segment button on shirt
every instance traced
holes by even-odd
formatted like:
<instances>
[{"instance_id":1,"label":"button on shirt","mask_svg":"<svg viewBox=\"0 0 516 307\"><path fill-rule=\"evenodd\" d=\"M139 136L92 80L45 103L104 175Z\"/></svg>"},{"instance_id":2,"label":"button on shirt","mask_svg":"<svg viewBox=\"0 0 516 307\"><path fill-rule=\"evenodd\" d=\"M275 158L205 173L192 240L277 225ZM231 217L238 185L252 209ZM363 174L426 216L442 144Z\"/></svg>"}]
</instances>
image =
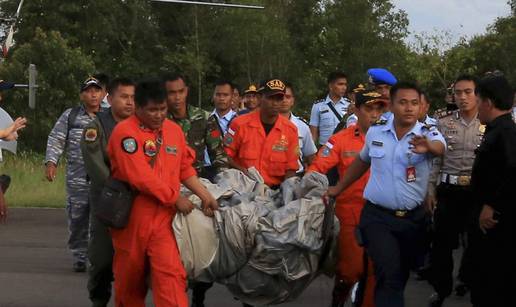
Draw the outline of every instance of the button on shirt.
<instances>
[{"instance_id":1,"label":"button on shirt","mask_svg":"<svg viewBox=\"0 0 516 307\"><path fill-rule=\"evenodd\" d=\"M314 155L318 151L313 140L311 133L307 124L302 120L293 114L290 115L290 121L295 124L298 130L299 142L300 154L299 165L300 167L297 172L301 172L305 169L301 161L303 161L303 157Z\"/></svg>"},{"instance_id":2,"label":"button on shirt","mask_svg":"<svg viewBox=\"0 0 516 307\"><path fill-rule=\"evenodd\" d=\"M325 99L314 104L311 111L310 126L318 127L319 131L319 137L318 141L320 145L324 145L332 134L334 130L340 121L328 105L328 103L333 104L334 107L338 114L342 117L347 113L350 103L346 98L342 97L338 102L334 104L328 95Z\"/></svg>"},{"instance_id":3,"label":"button on shirt","mask_svg":"<svg viewBox=\"0 0 516 307\"><path fill-rule=\"evenodd\" d=\"M444 138L435 127L428 128L418 121L411 130L399 140L396 135L394 124L394 115L389 120L383 125L372 126L368 131L363 149L360 153L360 160L371 164L370 177L364 192L364 198L373 203L392 210L409 210L413 209L422 203L426 194L429 176L431 169L433 156L429 154L415 154L410 148L409 141L416 135L426 135L430 141L439 141L446 146ZM410 166L415 168L415 181L407 182L407 172Z\"/></svg>"}]
</instances>

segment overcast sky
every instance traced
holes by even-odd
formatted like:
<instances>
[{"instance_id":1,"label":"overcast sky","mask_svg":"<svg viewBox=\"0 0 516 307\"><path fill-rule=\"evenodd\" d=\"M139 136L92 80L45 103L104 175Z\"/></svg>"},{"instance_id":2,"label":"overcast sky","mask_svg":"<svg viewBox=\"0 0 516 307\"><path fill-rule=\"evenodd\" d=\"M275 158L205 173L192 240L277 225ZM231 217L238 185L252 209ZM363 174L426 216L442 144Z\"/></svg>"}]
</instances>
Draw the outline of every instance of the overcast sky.
<instances>
[{"instance_id":1,"label":"overcast sky","mask_svg":"<svg viewBox=\"0 0 516 307\"><path fill-rule=\"evenodd\" d=\"M497 17L506 16L510 15L510 7L507 3L507 0L393 0L394 5L398 8L403 10L407 13L410 22L409 26L409 30L413 33L427 32L432 33L436 31L449 30L456 39L462 36L471 37L476 34L481 34L485 32L487 26L493 23Z\"/></svg>"}]
</instances>

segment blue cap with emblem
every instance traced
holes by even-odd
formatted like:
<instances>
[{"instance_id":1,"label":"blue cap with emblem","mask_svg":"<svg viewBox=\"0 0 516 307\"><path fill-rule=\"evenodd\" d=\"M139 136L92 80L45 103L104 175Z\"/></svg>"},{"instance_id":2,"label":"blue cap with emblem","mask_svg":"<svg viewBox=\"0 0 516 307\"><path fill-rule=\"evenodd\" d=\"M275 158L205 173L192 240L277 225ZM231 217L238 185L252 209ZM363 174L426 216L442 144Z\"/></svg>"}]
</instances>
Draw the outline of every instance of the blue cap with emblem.
<instances>
[{"instance_id":1,"label":"blue cap with emblem","mask_svg":"<svg viewBox=\"0 0 516 307\"><path fill-rule=\"evenodd\" d=\"M383 68L372 68L367 71L367 73L369 76L369 82L375 85L386 84L392 86L396 84L397 80L395 76L389 71Z\"/></svg>"}]
</instances>

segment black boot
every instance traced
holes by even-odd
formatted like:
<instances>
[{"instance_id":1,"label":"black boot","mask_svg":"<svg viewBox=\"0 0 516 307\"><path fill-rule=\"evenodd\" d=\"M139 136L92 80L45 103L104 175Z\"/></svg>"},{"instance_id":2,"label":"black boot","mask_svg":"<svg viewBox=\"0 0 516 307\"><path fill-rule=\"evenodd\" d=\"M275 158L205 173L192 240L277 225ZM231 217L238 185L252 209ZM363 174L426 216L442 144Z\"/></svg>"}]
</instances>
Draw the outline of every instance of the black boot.
<instances>
[{"instance_id":1,"label":"black boot","mask_svg":"<svg viewBox=\"0 0 516 307\"><path fill-rule=\"evenodd\" d=\"M197 282L195 282L193 286L192 297L192 303L191 307L204 307L204 302L206 293L213 285L213 283Z\"/></svg>"},{"instance_id":2,"label":"black boot","mask_svg":"<svg viewBox=\"0 0 516 307\"><path fill-rule=\"evenodd\" d=\"M344 282L344 280L337 278L336 277L334 285L334 288L332 292L332 300L331 307L344 307L346 301L349 295L351 288L348 284Z\"/></svg>"}]
</instances>

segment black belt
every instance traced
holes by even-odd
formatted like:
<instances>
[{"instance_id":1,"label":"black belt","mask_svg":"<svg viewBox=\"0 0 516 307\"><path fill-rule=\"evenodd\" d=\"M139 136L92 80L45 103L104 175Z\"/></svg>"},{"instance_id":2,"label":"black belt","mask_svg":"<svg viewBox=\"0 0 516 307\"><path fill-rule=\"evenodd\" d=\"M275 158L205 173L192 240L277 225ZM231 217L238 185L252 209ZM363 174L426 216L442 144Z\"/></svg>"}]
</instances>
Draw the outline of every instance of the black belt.
<instances>
[{"instance_id":1,"label":"black belt","mask_svg":"<svg viewBox=\"0 0 516 307\"><path fill-rule=\"evenodd\" d=\"M420 205L410 210L396 210L387 208L377 204L375 204L367 200L366 205L376 209L380 211L385 212L396 217L401 218L406 218L412 215L417 211L423 207Z\"/></svg>"}]
</instances>

